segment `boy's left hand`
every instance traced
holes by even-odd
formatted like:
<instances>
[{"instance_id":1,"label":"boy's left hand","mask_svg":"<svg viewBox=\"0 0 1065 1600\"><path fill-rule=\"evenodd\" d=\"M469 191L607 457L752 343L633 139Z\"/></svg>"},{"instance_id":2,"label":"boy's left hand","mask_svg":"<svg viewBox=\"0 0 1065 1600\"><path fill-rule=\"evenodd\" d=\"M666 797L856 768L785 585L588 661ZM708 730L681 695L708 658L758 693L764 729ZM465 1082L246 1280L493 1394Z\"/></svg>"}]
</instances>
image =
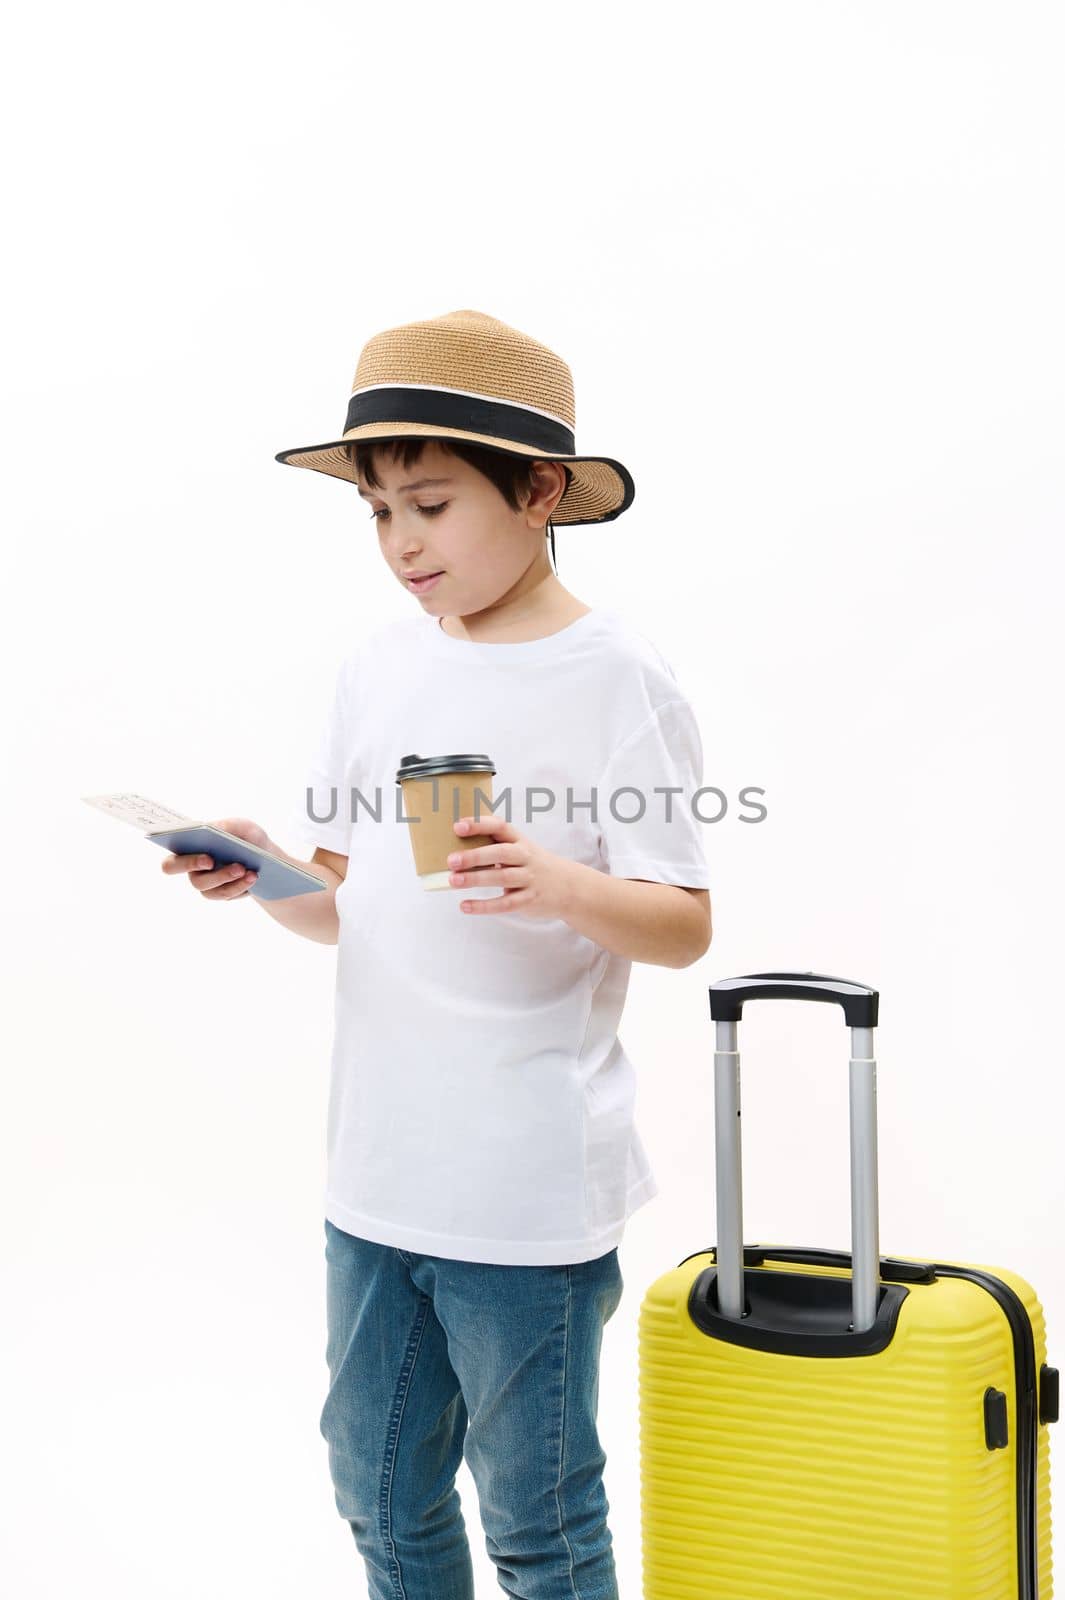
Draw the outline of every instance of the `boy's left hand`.
<instances>
[{"instance_id":1,"label":"boy's left hand","mask_svg":"<svg viewBox=\"0 0 1065 1600\"><path fill-rule=\"evenodd\" d=\"M520 833L503 818L489 814L478 818L462 818L453 826L460 840L463 833L492 835L498 843L451 854L448 858L451 886L463 888L502 885L505 891L500 897L460 902L460 910L479 915L519 911L538 918L558 918L569 898L574 865L572 861L544 849Z\"/></svg>"}]
</instances>

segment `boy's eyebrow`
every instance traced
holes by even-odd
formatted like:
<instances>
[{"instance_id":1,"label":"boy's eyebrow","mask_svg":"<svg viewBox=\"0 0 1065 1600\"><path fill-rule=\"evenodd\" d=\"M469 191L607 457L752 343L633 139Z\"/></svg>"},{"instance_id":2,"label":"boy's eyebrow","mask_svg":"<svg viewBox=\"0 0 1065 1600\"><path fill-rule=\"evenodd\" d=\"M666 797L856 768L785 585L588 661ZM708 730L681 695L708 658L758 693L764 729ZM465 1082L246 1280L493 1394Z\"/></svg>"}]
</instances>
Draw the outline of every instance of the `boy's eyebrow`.
<instances>
[{"instance_id":1,"label":"boy's eyebrow","mask_svg":"<svg viewBox=\"0 0 1065 1600\"><path fill-rule=\"evenodd\" d=\"M454 481L449 478L423 478L400 487L396 493L408 493L423 487L444 484L449 484ZM366 492L359 488L357 492L364 498L371 498Z\"/></svg>"}]
</instances>

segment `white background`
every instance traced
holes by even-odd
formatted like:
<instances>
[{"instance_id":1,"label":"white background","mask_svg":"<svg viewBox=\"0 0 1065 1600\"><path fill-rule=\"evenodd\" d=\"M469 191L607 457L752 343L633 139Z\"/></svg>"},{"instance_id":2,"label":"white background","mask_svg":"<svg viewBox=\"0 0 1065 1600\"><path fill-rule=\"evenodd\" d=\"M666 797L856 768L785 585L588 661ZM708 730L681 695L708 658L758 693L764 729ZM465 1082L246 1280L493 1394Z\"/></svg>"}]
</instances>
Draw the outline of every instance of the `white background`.
<instances>
[{"instance_id":1,"label":"white background","mask_svg":"<svg viewBox=\"0 0 1065 1600\"><path fill-rule=\"evenodd\" d=\"M18 1597L350 1597L366 1582L349 1530L337 1517L318 1420L326 1383L322 1193L334 950L289 935L251 902L211 904L160 871L162 854L81 802L81 795L131 788L196 817L251 816L283 843L339 659L369 625L420 605L383 566L366 508L343 482L277 465L274 452L339 436L360 347L382 328L468 306L499 317L558 350L575 373L578 450L620 458L638 485L633 507L614 523L557 531L558 577L581 601L620 608L662 647L698 711L709 785L766 789L767 821L707 827L716 938L704 960L684 970L634 966L622 1037L640 1073L639 1123L663 1192L631 1220L620 1250L626 1294L603 1342L600 1423L622 1600L640 1593L637 1320L647 1285L714 1238L711 979L776 967L822 970L878 986L882 1251L1009 1266L1034 1282L1047 1313L1051 1363L1064 1364L1060 803L1063 16L1053 5L807 3L736 6L216 4L23 7L5 26L5 454L6 1052L3 1130L3 1574ZM751 1008L743 1023L746 1239L848 1248L846 1036L839 1013L791 1003ZM480 1594L498 1593L466 1467L459 1474Z\"/></svg>"}]
</instances>

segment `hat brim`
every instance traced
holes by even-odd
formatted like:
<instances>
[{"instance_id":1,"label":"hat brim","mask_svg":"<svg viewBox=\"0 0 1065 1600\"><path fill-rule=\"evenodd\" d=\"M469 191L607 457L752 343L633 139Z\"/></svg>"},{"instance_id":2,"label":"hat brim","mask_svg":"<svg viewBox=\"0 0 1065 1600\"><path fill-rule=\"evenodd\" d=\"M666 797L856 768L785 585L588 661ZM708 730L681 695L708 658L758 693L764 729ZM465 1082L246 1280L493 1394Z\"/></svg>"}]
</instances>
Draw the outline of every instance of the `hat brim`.
<instances>
[{"instance_id":1,"label":"hat brim","mask_svg":"<svg viewBox=\"0 0 1065 1600\"><path fill-rule=\"evenodd\" d=\"M597 523L615 519L632 503L636 489L629 471L614 458L558 454L458 429L408 422L401 424L382 422L362 425L338 440L279 452L274 458L282 464L307 468L354 483L356 479L349 450L353 442L410 437L443 440L463 440L505 454L526 456L533 459L557 461L570 469L571 478L550 519L555 526Z\"/></svg>"}]
</instances>

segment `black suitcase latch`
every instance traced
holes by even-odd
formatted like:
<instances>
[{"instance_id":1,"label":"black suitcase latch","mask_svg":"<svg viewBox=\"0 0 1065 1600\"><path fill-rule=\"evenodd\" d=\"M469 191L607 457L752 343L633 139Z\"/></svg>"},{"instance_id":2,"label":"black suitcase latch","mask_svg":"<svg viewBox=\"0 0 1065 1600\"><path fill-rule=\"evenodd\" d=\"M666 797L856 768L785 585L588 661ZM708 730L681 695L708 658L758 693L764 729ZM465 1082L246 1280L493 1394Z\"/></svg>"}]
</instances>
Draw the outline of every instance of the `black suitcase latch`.
<instances>
[{"instance_id":1,"label":"black suitcase latch","mask_svg":"<svg viewBox=\"0 0 1065 1600\"><path fill-rule=\"evenodd\" d=\"M984 1392L984 1419L986 1444L989 1450L1005 1448L1008 1442L1007 1397L1005 1393L989 1386Z\"/></svg>"}]
</instances>

